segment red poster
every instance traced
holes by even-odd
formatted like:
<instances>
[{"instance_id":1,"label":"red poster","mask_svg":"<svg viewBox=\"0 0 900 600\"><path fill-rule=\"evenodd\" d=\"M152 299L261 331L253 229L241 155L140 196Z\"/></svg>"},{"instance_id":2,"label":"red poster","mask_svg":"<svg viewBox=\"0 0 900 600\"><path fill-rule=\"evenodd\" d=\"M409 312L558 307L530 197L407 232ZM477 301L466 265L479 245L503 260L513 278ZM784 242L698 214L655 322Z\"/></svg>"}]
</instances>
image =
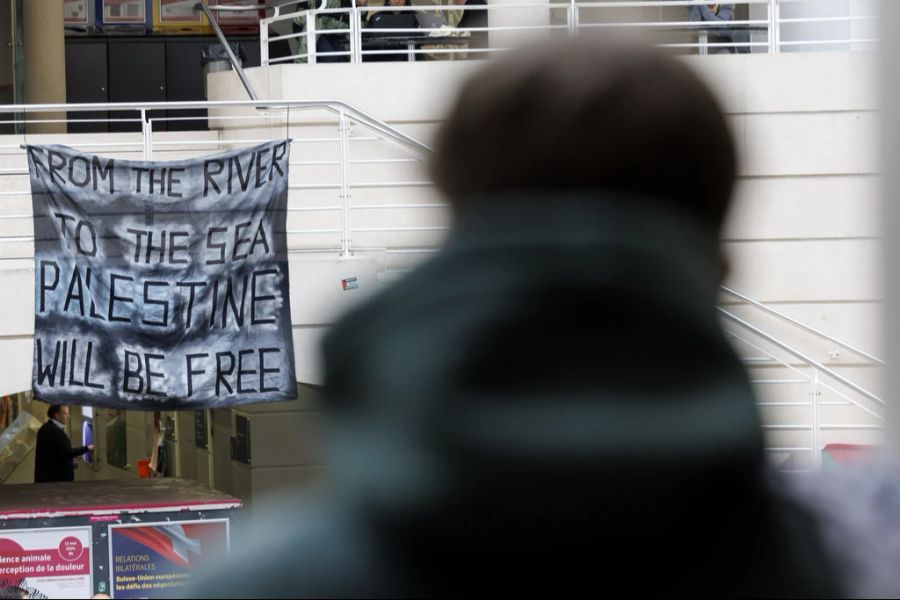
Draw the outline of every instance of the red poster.
<instances>
[{"instance_id":1,"label":"red poster","mask_svg":"<svg viewBox=\"0 0 900 600\"><path fill-rule=\"evenodd\" d=\"M92 595L91 574L91 527L74 527L5 531L0 531L0 587L16 586L26 590L31 597L62 598L88 598Z\"/></svg>"}]
</instances>

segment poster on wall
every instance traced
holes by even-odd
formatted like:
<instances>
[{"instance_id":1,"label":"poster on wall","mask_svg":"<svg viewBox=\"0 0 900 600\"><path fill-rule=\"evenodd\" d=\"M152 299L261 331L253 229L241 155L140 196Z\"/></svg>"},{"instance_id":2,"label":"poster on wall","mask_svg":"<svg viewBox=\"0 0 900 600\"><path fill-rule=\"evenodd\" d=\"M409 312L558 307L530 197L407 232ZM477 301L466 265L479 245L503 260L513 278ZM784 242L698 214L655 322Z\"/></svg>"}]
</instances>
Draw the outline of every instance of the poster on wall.
<instances>
[{"instance_id":1,"label":"poster on wall","mask_svg":"<svg viewBox=\"0 0 900 600\"><path fill-rule=\"evenodd\" d=\"M144 24L146 20L145 4L146 0L102 0L103 14L103 22L109 24Z\"/></svg>"},{"instance_id":2,"label":"poster on wall","mask_svg":"<svg viewBox=\"0 0 900 600\"><path fill-rule=\"evenodd\" d=\"M162 22L173 21L184 22L195 21L201 24L204 13L194 8L199 4L196 0L159 0L160 4L160 19Z\"/></svg>"},{"instance_id":3,"label":"poster on wall","mask_svg":"<svg viewBox=\"0 0 900 600\"><path fill-rule=\"evenodd\" d=\"M63 8L64 16L64 23L67 25L85 26L92 25L89 2L92 0L64 0Z\"/></svg>"},{"instance_id":4,"label":"poster on wall","mask_svg":"<svg viewBox=\"0 0 900 600\"><path fill-rule=\"evenodd\" d=\"M179 597L178 589L188 586L197 570L208 560L229 549L229 523L227 519L216 520L189 521L131 525L109 525L109 534L111 590L113 598L144 598L164 594L169 597Z\"/></svg>"},{"instance_id":5,"label":"poster on wall","mask_svg":"<svg viewBox=\"0 0 900 600\"><path fill-rule=\"evenodd\" d=\"M0 589L7 587L18 587L26 591L29 598L89 598L92 594L91 561L91 527L74 527L0 531Z\"/></svg>"},{"instance_id":6,"label":"poster on wall","mask_svg":"<svg viewBox=\"0 0 900 600\"><path fill-rule=\"evenodd\" d=\"M165 162L133 161L85 154L61 145L26 145L31 178L35 239L35 322L32 389L44 402L153 410L219 408L254 402L290 400L296 397L285 223L290 140L282 140L196 159Z\"/></svg>"}]
</instances>

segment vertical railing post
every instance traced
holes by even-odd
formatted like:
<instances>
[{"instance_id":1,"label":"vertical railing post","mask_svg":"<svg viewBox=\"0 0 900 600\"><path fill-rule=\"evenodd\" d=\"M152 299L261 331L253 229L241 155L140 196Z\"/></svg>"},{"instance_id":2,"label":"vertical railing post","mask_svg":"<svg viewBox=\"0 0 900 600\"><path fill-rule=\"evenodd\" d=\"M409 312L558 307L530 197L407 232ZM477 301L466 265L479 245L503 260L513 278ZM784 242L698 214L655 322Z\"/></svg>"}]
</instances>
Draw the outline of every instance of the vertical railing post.
<instances>
[{"instance_id":1,"label":"vertical railing post","mask_svg":"<svg viewBox=\"0 0 900 600\"><path fill-rule=\"evenodd\" d=\"M143 147L143 154L144 160L152 160L152 122L147 118L146 109L141 109L141 118Z\"/></svg>"},{"instance_id":2,"label":"vertical railing post","mask_svg":"<svg viewBox=\"0 0 900 600\"><path fill-rule=\"evenodd\" d=\"M260 53L262 66L268 66L270 58L269 56L268 39L269 37L268 24L261 22L265 19L260 19L260 40L261 46ZM275 6L271 19L277 19L281 14L281 6Z\"/></svg>"},{"instance_id":3,"label":"vertical railing post","mask_svg":"<svg viewBox=\"0 0 900 600\"><path fill-rule=\"evenodd\" d=\"M812 463L812 470L817 471L821 470L822 464L820 432L820 403L821 389L819 381L819 373L817 369L813 371L813 377L810 383L811 429Z\"/></svg>"},{"instance_id":4,"label":"vertical railing post","mask_svg":"<svg viewBox=\"0 0 900 600\"><path fill-rule=\"evenodd\" d=\"M357 29L357 59L360 64L364 59L362 38L364 26L361 15L357 9L358 21L359 21Z\"/></svg>"},{"instance_id":5,"label":"vertical railing post","mask_svg":"<svg viewBox=\"0 0 900 600\"><path fill-rule=\"evenodd\" d=\"M780 13L781 7L781 0L775 0L775 34L776 52L780 53L781 43L781 17Z\"/></svg>"},{"instance_id":6,"label":"vertical railing post","mask_svg":"<svg viewBox=\"0 0 900 600\"><path fill-rule=\"evenodd\" d=\"M234 53L223 32L218 24L217 18L213 14L206 3L201 2L196 5L203 11L207 18L209 25L213 30L219 41L225 51L231 65L249 96L253 100L259 99L246 76L241 62Z\"/></svg>"},{"instance_id":7,"label":"vertical railing post","mask_svg":"<svg viewBox=\"0 0 900 600\"><path fill-rule=\"evenodd\" d=\"M350 199L350 186L349 181L350 175L349 146L349 122L342 108L339 112L339 136L340 158L339 164L340 186L341 224L342 237L341 244L341 258L346 259L351 258Z\"/></svg>"},{"instance_id":8,"label":"vertical railing post","mask_svg":"<svg viewBox=\"0 0 900 600\"><path fill-rule=\"evenodd\" d=\"M316 64L316 16L315 9L309 9L306 14L307 53L307 64Z\"/></svg>"},{"instance_id":9,"label":"vertical railing post","mask_svg":"<svg viewBox=\"0 0 900 600\"><path fill-rule=\"evenodd\" d=\"M769 53L779 53L781 41L780 28L780 0L770 0L769 5Z\"/></svg>"},{"instance_id":10,"label":"vertical railing post","mask_svg":"<svg viewBox=\"0 0 900 600\"><path fill-rule=\"evenodd\" d=\"M571 0L567 12L568 30L570 36L576 36L578 27L577 24L577 13L578 9L576 5L576 0Z\"/></svg>"},{"instance_id":11,"label":"vertical railing post","mask_svg":"<svg viewBox=\"0 0 900 600\"><path fill-rule=\"evenodd\" d=\"M580 7L578 7L576 2L574 13L574 17L575 29L576 33L580 31Z\"/></svg>"},{"instance_id":12,"label":"vertical railing post","mask_svg":"<svg viewBox=\"0 0 900 600\"><path fill-rule=\"evenodd\" d=\"M350 9L349 21L350 25L350 31L348 35L350 56L349 57L349 62L353 63L357 63L361 62L358 54L360 46L358 43L358 30L361 25L359 18L359 13L354 1L354 5Z\"/></svg>"},{"instance_id":13,"label":"vertical railing post","mask_svg":"<svg viewBox=\"0 0 900 600\"><path fill-rule=\"evenodd\" d=\"M261 66L268 66L269 62L269 46L268 37L269 39L268 25L260 21L260 50Z\"/></svg>"}]
</instances>

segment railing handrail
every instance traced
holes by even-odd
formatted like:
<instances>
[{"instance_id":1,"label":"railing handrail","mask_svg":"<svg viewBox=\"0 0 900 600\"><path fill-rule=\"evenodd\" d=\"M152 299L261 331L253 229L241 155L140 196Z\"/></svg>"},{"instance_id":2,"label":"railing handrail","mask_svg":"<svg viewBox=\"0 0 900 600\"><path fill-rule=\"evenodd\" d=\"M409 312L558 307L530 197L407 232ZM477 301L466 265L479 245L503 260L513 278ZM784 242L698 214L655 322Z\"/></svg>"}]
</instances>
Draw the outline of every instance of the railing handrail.
<instances>
[{"instance_id":1,"label":"railing handrail","mask_svg":"<svg viewBox=\"0 0 900 600\"><path fill-rule=\"evenodd\" d=\"M799 376L805 379L794 382L790 381L776 380L775 383L813 383L815 376L804 373L801 369L802 367L795 366L784 360L778 357L773 353L754 343L734 332L727 332L726 335L730 338L750 347L762 354L764 359L774 362ZM826 384L818 383L834 392L839 396L845 400L844 405L852 405L866 413L883 421L884 417L876 412L855 402L847 395L832 388ZM809 365L801 365L804 367Z\"/></svg>"},{"instance_id":2,"label":"railing handrail","mask_svg":"<svg viewBox=\"0 0 900 600\"><path fill-rule=\"evenodd\" d=\"M775 317L800 328L807 332L829 341L873 362L882 366L885 364L883 360L867 352L791 317L743 294L723 285L719 287L723 293L738 299L745 303L753 306Z\"/></svg>"},{"instance_id":3,"label":"railing handrail","mask_svg":"<svg viewBox=\"0 0 900 600\"><path fill-rule=\"evenodd\" d=\"M225 50L232 68L237 74L250 99L257 100L258 96L243 69L242 64L237 58L218 23L216 18L211 11L208 5L208 1L201 1L195 6L195 10L201 9L206 16L211 27Z\"/></svg>"},{"instance_id":4,"label":"railing handrail","mask_svg":"<svg viewBox=\"0 0 900 600\"><path fill-rule=\"evenodd\" d=\"M534 25L520 23L480 27L449 27L461 34L547 31L567 28L572 35L595 28L639 28L651 31L684 31L697 36L696 40L684 43L659 42L660 47L696 48L702 56L710 49L728 49L748 52L755 48L768 48L768 52L775 53L794 47L814 46L831 47L838 45L861 48L876 42L875 36L851 31L832 40L826 32L816 33L817 39L783 39L781 26L825 24L841 22L852 23L872 21L878 17L874 14L819 16L781 18L781 7L812 0L732 0L726 4L764 8L765 15L725 22L713 21L691 21L687 9L722 3L715 0L552 0L539 5L518 0L508 3L469 6L454 4L449 0L437 0L438 4L395 7L387 6L360 6L353 2L347 7L325 8L324 4L287 13L278 6L271 15L260 20L261 61L263 65L277 64L294 61L315 63L318 56L347 57L352 64L362 62L364 56L405 55L411 60L416 56L464 53L469 57L484 56L509 50L503 43L454 48L420 48L421 44L408 44L408 48L364 48L363 32L371 34L379 31L361 27L359 15L377 13L383 11L417 13L475 13L490 14L496 11L542 10L565 12L565 22L561 24L550 21ZM325 27L334 35L347 35L349 49L342 51L316 52L315 44L307 43L307 50L269 59L269 43L302 37L306 39L326 33L311 25L300 33L269 35L269 25L295 19L302 19L314 24L318 15L349 15L349 31ZM644 22L583 22L579 12L584 10L604 14L604 9L626 9L630 8L682 9L682 16L670 21L662 18ZM730 38L727 32L742 31L741 38L730 34L731 43L708 39L715 30L725 30L724 38ZM414 28L390 31L408 33L441 32L446 29ZM767 39L763 42L748 36L756 31L763 32Z\"/></svg>"},{"instance_id":5,"label":"railing handrail","mask_svg":"<svg viewBox=\"0 0 900 600\"><path fill-rule=\"evenodd\" d=\"M264 110L276 109L305 110L322 109L330 111L339 116L343 113L359 123L366 126L380 134L390 141L405 147L422 158L431 153L430 147L375 117L358 107L345 101L333 99L321 100L234 100L200 101L94 103L61 103L0 105L0 114L7 113L26 115L30 113L106 111L142 111L165 110L232 108L254 108Z\"/></svg>"},{"instance_id":6,"label":"railing handrail","mask_svg":"<svg viewBox=\"0 0 900 600\"><path fill-rule=\"evenodd\" d=\"M319 0L277 0L260 4L232 5L209 5L210 10L222 12L252 12L263 11L269 9L275 9L285 5L294 4L315 2Z\"/></svg>"},{"instance_id":7,"label":"railing handrail","mask_svg":"<svg viewBox=\"0 0 900 600\"><path fill-rule=\"evenodd\" d=\"M707 6L715 4L722 4L722 0L640 0L637 2L634 0L624 0L612 2L608 2L601 0L583 0L574 2L575 6L591 8L622 8L645 7L674 7ZM770 4L773 0L728 0L727 4L745 5L762 4ZM786 0L776 0L783 3Z\"/></svg>"},{"instance_id":8,"label":"railing handrail","mask_svg":"<svg viewBox=\"0 0 900 600\"><path fill-rule=\"evenodd\" d=\"M757 335L765 340L820 371L862 396L882 406L886 405L885 401L873 393L836 372L832 369L797 349L776 338L730 312L722 307L717 307L720 313L728 320ZM863 407L848 397L849 401L858 407Z\"/></svg>"}]
</instances>

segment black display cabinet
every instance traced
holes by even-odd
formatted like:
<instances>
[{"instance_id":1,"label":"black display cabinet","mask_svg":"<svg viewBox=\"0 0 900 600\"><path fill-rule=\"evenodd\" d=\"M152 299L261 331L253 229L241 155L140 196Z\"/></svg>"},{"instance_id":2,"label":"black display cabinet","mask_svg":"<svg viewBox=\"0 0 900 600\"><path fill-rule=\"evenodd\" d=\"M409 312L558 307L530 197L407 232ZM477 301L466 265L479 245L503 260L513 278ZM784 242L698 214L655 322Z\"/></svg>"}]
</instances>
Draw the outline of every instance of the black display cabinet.
<instances>
[{"instance_id":1,"label":"black display cabinet","mask_svg":"<svg viewBox=\"0 0 900 600\"><path fill-rule=\"evenodd\" d=\"M78 36L66 37L66 74L67 102L74 103L205 101L201 57L202 47L219 42L215 36ZM78 120L99 119L135 119L129 122L71 122L68 127L69 133L141 131L138 112L97 112L69 112L69 118ZM176 131L206 129L206 110L152 111L150 118L198 117L192 120L176 121L161 121L154 124L154 131ZM245 56L244 68L260 65L259 38L246 36L228 36L229 42L239 43Z\"/></svg>"}]
</instances>

